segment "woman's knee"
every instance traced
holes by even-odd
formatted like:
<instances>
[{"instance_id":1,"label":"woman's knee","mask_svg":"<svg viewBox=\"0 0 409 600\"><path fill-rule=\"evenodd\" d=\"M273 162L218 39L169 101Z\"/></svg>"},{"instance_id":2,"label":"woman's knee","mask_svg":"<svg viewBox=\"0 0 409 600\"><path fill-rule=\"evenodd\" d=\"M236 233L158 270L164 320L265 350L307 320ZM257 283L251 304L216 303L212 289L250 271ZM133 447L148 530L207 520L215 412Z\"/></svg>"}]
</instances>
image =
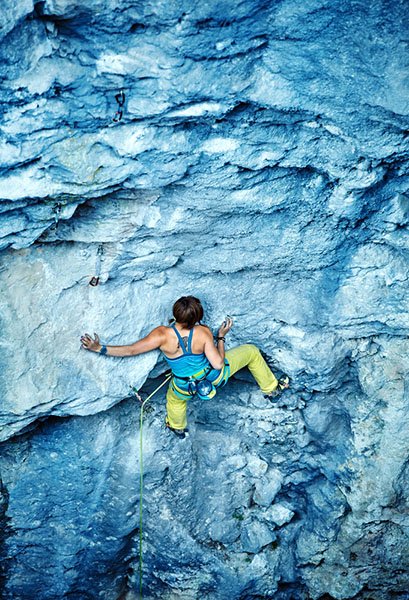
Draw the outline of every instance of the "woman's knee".
<instances>
[{"instance_id":1,"label":"woman's knee","mask_svg":"<svg viewBox=\"0 0 409 600\"><path fill-rule=\"evenodd\" d=\"M260 355L260 350L253 344L245 344L244 346L246 349L246 351L251 358L252 358L256 357Z\"/></svg>"}]
</instances>

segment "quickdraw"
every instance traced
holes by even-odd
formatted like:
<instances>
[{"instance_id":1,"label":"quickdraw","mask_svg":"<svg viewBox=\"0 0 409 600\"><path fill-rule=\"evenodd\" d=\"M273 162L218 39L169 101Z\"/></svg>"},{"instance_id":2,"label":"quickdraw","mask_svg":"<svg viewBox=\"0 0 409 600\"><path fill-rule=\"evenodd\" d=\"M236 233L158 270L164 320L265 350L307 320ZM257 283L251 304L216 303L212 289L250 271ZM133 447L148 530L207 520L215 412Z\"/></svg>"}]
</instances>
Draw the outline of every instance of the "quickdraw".
<instances>
[{"instance_id":1,"label":"quickdraw","mask_svg":"<svg viewBox=\"0 0 409 600\"><path fill-rule=\"evenodd\" d=\"M54 218L54 222L51 228L53 230L57 229L62 209L62 204L61 202L57 202L52 209Z\"/></svg>"},{"instance_id":2,"label":"quickdraw","mask_svg":"<svg viewBox=\"0 0 409 600\"><path fill-rule=\"evenodd\" d=\"M115 95L115 99L118 104L118 108L113 119L114 122L118 122L122 119L123 115L123 107L125 103L125 95L123 91L122 90L117 94Z\"/></svg>"},{"instance_id":3,"label":"quickdraw","mask_svg":"<svg viewBox=\"0 0 409 600\"><path fill-rule=\"evenodd\" d=\"M89 283L90 286L95 287L98 285L100 277L101 269L102 257L104 250L103 246L101 243L98 247L95 268L95 274L91 279Z\"/></svg>"}]
</instances>

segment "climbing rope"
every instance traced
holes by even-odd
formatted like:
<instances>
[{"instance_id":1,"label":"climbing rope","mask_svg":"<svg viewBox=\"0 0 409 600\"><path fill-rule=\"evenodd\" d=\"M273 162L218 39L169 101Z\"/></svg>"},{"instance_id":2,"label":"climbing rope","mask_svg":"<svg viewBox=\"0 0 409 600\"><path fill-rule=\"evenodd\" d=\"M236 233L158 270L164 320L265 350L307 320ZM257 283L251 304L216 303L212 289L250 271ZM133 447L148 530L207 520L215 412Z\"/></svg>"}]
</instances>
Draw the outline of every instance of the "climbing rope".
<instances>
[{"instance_id":1,"label":"climbing rope","mask_svg":"<svg viewBox=\"0 0 409 600\"><path fill-rule=\"evenodd\" d=\"M139 592L140 600L142 600L143 586L142 573L143 575L143 479L144 475L143 466L143 413L145 404L171 379L172 375L170 374L165 379L143 402L138 392L131 386L132 391L137 398L141 402L140 421L140 455L139 459L140 463L140 490L139 513Z\"/></svg>"}]
</instances>

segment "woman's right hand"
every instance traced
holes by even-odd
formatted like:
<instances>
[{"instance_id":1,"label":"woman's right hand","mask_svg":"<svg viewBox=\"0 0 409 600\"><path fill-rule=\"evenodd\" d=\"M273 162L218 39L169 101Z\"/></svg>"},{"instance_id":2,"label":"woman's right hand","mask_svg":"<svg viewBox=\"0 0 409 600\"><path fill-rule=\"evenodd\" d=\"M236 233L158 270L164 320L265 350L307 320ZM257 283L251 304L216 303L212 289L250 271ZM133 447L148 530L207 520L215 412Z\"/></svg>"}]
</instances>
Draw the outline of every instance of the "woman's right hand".
<instances>
[{"instance_id":1,"label":"woman's right hand","mask_svg":"<svg viewBox=\"0 0 409 600\"><path fill-rule=\"evenodd\" d=\"M81 337L81 341L82 347L83 348L87 350L95 352L99 352L101 348L99 337L95 332L94 334L95 338L93 339L90 335L86 333Z\"/></svg>"},{"instance_id":2,"label":"woman's right hand","mask_svg":"<svg viewBox=\"0 0 409 600\"><path fill-rule=\"evenodd\" d=\"M232 327L233 323L233 319L231 317L227 317L220 327L218 333L219 337L223 337L229 332Z\"/></svg>"}]
</instances>

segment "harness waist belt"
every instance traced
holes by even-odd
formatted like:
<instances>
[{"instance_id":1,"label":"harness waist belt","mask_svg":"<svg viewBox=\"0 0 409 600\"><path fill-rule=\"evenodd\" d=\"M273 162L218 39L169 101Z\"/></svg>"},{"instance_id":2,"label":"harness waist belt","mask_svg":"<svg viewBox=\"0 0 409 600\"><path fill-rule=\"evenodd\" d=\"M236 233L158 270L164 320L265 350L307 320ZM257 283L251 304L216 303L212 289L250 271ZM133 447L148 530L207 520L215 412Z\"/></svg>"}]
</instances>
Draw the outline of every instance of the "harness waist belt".
<instances>
[{"instance_id":1,"label":"harness waist belt","mask_svg":"<svg viewBox=\"0 0 409 600\"><path fill-rule=\"evenodd\" d=\"M202 376L206 377L206 375L210 373L213 369L211 366L209 366L194 374L189 377L184 377L177 375L174 374L173 377L184 381L191 381L198 378Z\"/></svg>"}]
</instances>

